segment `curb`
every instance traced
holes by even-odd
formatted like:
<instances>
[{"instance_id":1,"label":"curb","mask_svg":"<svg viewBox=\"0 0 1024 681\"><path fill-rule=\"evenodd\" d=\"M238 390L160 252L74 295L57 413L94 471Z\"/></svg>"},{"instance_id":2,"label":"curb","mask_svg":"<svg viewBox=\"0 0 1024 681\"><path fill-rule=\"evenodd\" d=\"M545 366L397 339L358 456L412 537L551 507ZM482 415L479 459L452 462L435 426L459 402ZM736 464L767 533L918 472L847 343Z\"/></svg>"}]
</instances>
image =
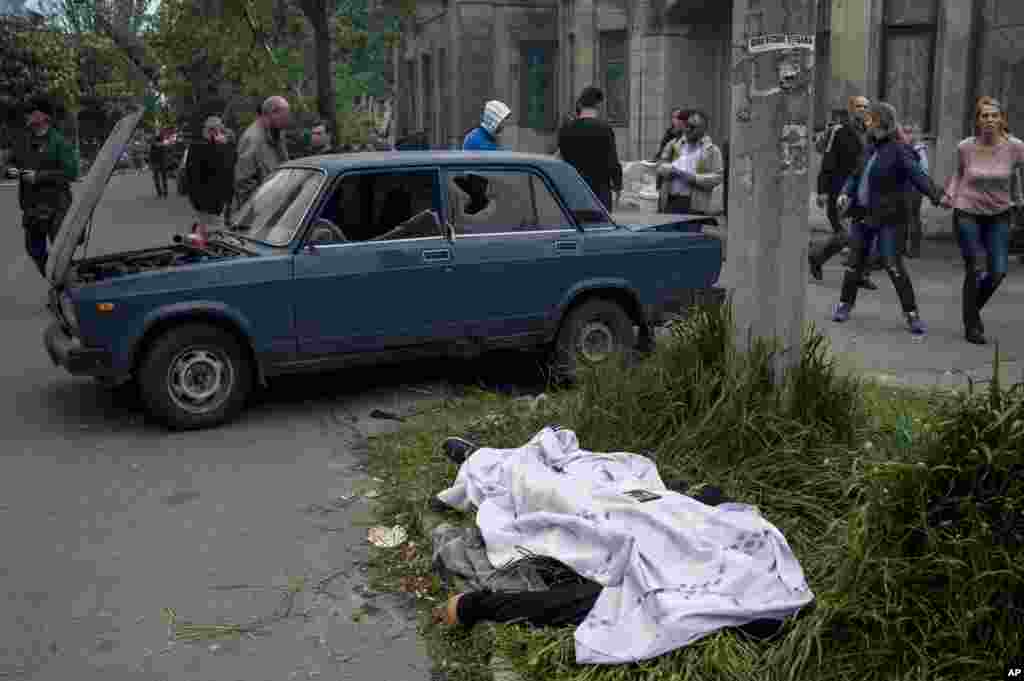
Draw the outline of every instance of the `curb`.
<instances>
[{"instance_id":1,"label":"curb","mask_svg":"<svg viewBox=\"0 0 1024 681\"><path fill-rule=\"evenodd\" d=\"M492 652L489 665L493 681L522 681L522 677L515 671L508 660L499 654ZM445 521L442 516L428 509L424 509L417 514L416 521L419 528L426 538L430 538L434 529ZM470 590L468 584L457 576L452 578L452 583L458 591ZM491 622L481 622L475 626L486 627L491 631L499 625Z\"/></svg>"}]
</instances>

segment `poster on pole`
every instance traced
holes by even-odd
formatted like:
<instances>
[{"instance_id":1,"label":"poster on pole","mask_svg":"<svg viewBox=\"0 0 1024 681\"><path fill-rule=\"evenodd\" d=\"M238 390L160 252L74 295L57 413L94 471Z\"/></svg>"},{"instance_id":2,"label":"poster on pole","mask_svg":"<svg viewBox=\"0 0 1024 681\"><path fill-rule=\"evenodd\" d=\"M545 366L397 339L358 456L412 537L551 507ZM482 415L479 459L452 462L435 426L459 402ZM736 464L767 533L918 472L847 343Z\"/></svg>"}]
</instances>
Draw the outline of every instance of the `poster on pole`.
<instances>
[{"instance_id":1,"label":"poster on pole","mask_svg":"<svg viewBox=\"0 0 1024 681\"><path fill-rule=\"evenodd\" d=\"M748 39L748 53L757 54L768 52L799 49L815 50L815 35L784 33L775 33L755 36Z\"/></svg>"}]
</instances>

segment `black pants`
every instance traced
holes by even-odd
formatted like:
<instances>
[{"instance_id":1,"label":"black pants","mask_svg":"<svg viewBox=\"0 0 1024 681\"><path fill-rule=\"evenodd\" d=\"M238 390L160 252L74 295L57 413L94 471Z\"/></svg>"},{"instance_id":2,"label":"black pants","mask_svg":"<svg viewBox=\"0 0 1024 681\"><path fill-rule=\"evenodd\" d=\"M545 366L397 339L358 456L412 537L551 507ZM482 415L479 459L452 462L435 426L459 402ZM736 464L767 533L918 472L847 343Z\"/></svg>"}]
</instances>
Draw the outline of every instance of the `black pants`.
<instances>
[{"instance_id":1,"label":"black pants","mask_svg":"<svg viewBox=\"0 0 1024 681\"><path fill-rule=\"evenodd\" d=\"M859 222L852 226L849 242L851 250L851 258L843 279L840 301L852 307L855 303L859 286L870 266L870 256L873 244L878 241L883 267L892 282L904 313L918 312L913 286L896 243L900 229L897 225L870 226Z\"/></svg>"},{"instance_id":2,"label":"black pants","mask_svg":"<svg viewBox=\"0 0 1024 681\"><path fill-rule=\"evenodd\" d=\"M685 195L669 195L666 200L665 207L665 213L674 214L699 214L691 209L692 201L691 196Z\"/></svg>"},{"instance_id":3,"label":"black pants","mask_svg":"<svg viewBox=\"0 0 1024 681\"><path fill-rule=\"evenodd\" d=\"M813 247L810 252L809 257L812 263L818 266L824 265L829 260L840 252L850 244L850 239L842 224L836 203L838 198L837 194L829 193L826 204L826 212L833 234L824 242Z\"/></svg>"},{"instance_id":4,"label":"black pants","mask_svg":"<svg viewBox=\"0 0 1024 681\"><path fill-rule=\"evenodd\" d=\"M49 244L55 240L70 203L69 199L64 201L56 208L41 206L31 208L23 213L22 224L24 231L24 240L26 251L36 266L41 275L45 278L49 251Z\"/></svg>"},{"instance_id":5,"label":"black pants","mask_svg":"<svg viewBox=\"0 0 1024 681\"><path fill-rule=\"evenodd\" d=\"M154 183L158 196L165 197L168 195L168 171L166 167L154 165L152 168Z\"/></svg>"},{"instance_id":6,"label":"black pants","mask_svg":"<svg viewBox=\"0 0 1024 681\"><path fill-rule=\"evenodd\" d=\"M908 199L908 220L904 227L904 231L899 241L904 256L914 258L920 257L920 253L923 230L921 212L923 201L923 196L915 192L910 192Z\"/></svg>"}]
</instances>

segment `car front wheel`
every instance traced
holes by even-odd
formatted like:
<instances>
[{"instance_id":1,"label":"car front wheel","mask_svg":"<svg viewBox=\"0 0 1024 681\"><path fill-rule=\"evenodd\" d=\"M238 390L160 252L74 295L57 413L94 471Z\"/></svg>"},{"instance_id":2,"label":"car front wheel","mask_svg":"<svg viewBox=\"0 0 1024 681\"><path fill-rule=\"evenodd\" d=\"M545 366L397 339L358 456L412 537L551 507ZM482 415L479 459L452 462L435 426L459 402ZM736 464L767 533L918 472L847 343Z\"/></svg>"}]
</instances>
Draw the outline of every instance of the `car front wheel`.
<instances>
[{"instance_id":1,"label":"car front wheel","mask_svg":"<svg viewBox=\"0 0 1024 681\"><path fill-rule=\"evenodd\" d=\"M140 392L150 413L168 427L180 430L204 428L219 425L239 414L252 389L252 368L242 348L232 335L216 327L204 324L188 324L171 329L156 339L143 360L138 373Z\"/></svg>"},{"instance_id":2,"label":"car front wheel","mask_svg":"<svg viewBox=\"0 0 1024 681\"><path fill-rule=\"evenodd\" d=\"M556 340L554 367L556 374L565 379L575 379L582 368L601 366L617 357L622 358L630 357L636 349L636 340L633 321L619 303L605 299L591 299L571 309L564 320Z\"/></svg>"}]
</instances>

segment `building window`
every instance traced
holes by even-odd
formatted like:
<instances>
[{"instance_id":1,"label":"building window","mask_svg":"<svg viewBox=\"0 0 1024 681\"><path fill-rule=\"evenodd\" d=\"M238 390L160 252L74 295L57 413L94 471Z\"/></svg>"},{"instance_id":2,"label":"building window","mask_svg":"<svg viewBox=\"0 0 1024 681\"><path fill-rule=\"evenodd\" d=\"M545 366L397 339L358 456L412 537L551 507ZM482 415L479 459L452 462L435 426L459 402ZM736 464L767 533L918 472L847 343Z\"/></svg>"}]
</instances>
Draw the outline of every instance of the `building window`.
<instances>
[{"instance_id":1,"label":"building window","mask_svg":"<svg viewBox=\"0 0 1024 681\"><path fill-rule=\"evenodd\" d=\"M522 127L548 131L556 128L556 104L557 88L555 67L557 52L555 43L547 42L523 42L520 46L521 50L520 89L520 112L519 122Z\"/></svg>"},{"instance_id":2,"label":"building window","mask_svg":"<svg viewBox=\"0 0 1024 681\"><path fill-rule=\"evenodd\" d=\"M902 122L919 124L924 132L930 132L932 127L932 104L937 28L937 0L886 0L883 34L883 53L880 83L880 97L895 107Z\"/></svg>"},{"instance_id":3,"label":"building window","mask_svg":"<svg viewBox=\"0 0 1024 681\"><path fill-rule=\"evenodd\" d=\"M608 123L617 127L627 127L629 116L628 38L627 31L605 31L600 34L601 83L605 94L605 113Z\"/></svg>"}]
</instances>

